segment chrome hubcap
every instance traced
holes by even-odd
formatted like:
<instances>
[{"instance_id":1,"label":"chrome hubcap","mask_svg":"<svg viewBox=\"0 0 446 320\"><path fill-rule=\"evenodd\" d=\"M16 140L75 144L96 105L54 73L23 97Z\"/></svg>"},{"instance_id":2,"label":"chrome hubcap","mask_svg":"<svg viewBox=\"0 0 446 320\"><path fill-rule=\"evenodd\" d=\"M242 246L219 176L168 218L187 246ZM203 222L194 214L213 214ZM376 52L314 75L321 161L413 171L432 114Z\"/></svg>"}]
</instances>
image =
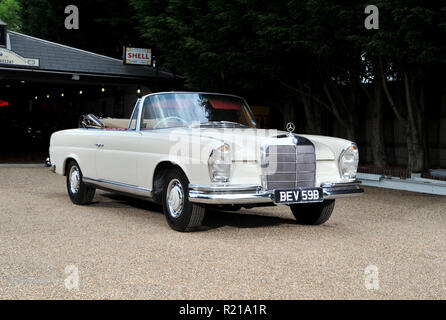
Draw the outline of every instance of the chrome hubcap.
<instances>
[{"instance_id":1,"label":"chrome hubcap","mask_svg":"<svg viewBox=\"0 0 446 320\"><path fill-rule=\"evenodd\" d=\"M80 172L77 166L73 166L70 170L69 176L70 188L72 194L74 194L78 193L80 185Z\"/></svg>"},{"instance_id":2,"label":"chrome hubcap","mask_svg":"<svg viewBox=\"0 0 446 320\"><path fill-rule=\"evenodd\" d=\"M170 215L174 218L178 218L181 214L183 209L184 203L184 192L180 182L178 179L172 179L169 184L167 190L167 204Z\"/></svg>"}]
</instances>

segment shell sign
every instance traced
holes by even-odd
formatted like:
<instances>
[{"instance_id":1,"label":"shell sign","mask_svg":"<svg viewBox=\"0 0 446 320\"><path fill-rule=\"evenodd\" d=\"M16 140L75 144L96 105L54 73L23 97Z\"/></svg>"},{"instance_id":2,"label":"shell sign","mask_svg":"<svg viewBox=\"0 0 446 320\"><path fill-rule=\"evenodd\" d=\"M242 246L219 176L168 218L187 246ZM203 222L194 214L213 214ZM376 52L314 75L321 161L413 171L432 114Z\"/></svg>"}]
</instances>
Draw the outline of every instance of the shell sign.
<instances>
[{"instance_id":1,"label":"shell sign","mask_svg":"<svg viewBox=\"0 0 446 320\"><path fill-rule=\"evenodd\" d=\"M125 47L125 52L124 63L127 64L140 65L151 66L152 64L152 56L151 49Z\"/></svg>"},{"instance_id":2,"label":"shell sign","mask_svg":"<svg viewBox=\"0 0 446 320\"><path fill-rule=\"evenodd\" d=\"M39 67L39 59L25 58L10 50L4 48L0 48L0 64L13 65L17 65L33 67Z\"/></svg>"}]
</instances>

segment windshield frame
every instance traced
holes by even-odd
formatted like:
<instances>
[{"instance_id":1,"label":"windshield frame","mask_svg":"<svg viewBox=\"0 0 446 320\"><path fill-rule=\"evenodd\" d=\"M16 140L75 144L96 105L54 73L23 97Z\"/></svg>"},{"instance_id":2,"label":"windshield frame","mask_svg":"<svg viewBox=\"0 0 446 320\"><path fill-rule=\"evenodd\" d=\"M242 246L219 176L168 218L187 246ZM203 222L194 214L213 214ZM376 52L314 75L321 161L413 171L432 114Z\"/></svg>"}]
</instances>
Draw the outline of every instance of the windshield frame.
<instances>
[{"instance_id":1,"label":"windshield frame","mask_svg":"<svg viewBox=\"0 0 446 320\"><path fill-rule=\"evenodd\" d=\"M256 129L258 127L251 109L246 101L243 97L231 94L220 93L208 92L181 91L169 91L167 92L158 92L149 94L144 96L140 98L140 102L138 108L138 121L136 131L140 131L142 132L147 131L167 129L171 129L181 127L186 128L190 128L194 125L191 124L187 126L186 125L171 127L151 128L153 129L147 130L141 129L143 119L143 115L144 107L146 99L151 99L149 98L156 95L175 94L194 94L215 95L226 96L235 98L240 99L243 103L249 116L252 120L253 127L244 125L245 124L240 124L241 127L244 128Z\"/></svg>"}]
</instances>

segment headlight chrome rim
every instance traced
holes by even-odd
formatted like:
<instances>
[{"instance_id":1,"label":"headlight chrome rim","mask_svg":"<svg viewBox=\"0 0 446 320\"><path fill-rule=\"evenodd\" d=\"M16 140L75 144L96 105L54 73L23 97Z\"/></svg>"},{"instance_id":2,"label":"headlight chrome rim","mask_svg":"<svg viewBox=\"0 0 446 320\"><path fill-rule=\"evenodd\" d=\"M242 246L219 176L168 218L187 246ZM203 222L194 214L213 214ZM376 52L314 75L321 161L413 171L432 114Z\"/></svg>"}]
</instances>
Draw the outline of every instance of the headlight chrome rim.
<instances>
[{"instance_id":1,"label":"headlight chrome rim","mask_svg":"<svg viewBox=\"0 0 446 320\"><path fill-rule=\"evenodd\" d=\"M348 182L355 181L356 179L357 169L359 161L359 151L357 146L356 143L350 143L344 147L341 152L339 157L338 162L339 173L342 180ZM344 156L348 153L353 153L354 159L354 163L355 167L354 169L354 173L349 175L346 175L345 169Z\"/></svg>"},{"instance_id":2,"label":"headlight chrome rim","mask_svg":"<svg viewBox=\"0 0 446 320\"><path fill-rule=\"evenodd\" d=\"M209 157L208 161L208 165L209 175L212 182L216 182L225 183L229 182L233 171L232 164L231 152L230 147L227 143L222 143L224 144L219 145L213 149ZM226 165L229 169L225 176L224 174L216 175L216 170L215 165L221 165L225 166ZM219 158L217 157L220 152L221 157ZM221 161L221 163L217 163L217 161Z\"/></svg>"}]
</instances>

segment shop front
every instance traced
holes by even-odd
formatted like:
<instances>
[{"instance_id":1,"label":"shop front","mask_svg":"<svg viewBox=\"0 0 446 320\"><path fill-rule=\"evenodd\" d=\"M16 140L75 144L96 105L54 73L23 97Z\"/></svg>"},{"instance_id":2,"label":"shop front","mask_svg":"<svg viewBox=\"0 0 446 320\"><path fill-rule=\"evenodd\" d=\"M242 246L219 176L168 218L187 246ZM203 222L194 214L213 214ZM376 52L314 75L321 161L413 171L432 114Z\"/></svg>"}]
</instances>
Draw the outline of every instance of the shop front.
<instances>
[{"instance_id":1,"label":"shop front","mask_svg":"<svg viewBox=\"0 0 446 320\"><path fill-rule=\"evenodd\" d=\"M129 65L120 60L7 30L6 24L0 22L0 94L0 129L1 141L0 162L29 162L42 161L48 152L49 138L54 131L69 128L77 127L79 118L83 113L92 113L106 117L129 117L137 98L142 95L152 92L173 90L182 86L182 80L170 73L147 65Z\"/></svg>"}]
</instances>

